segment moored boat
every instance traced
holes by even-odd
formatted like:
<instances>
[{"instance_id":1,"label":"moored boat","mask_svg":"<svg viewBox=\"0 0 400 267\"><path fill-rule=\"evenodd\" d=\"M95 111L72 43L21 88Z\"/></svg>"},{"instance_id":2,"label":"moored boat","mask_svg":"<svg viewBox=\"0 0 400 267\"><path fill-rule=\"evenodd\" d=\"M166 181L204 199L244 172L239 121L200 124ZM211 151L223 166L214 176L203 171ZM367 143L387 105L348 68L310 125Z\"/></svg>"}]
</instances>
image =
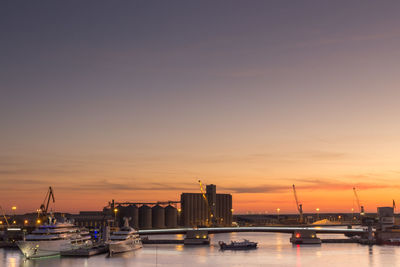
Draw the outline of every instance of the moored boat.
<instances>
[{"instance_id":1,"label":"moored boat","mask_svg":"<svg viewBox=\"0 0 400 267\"><path fill-rule=\"evenodd\" d=\"M131 251L142 248L142 242L140 237L136 230L129 226L128 221L129 220L125 220L124 226L117 231L112 232L110 236L110 240L107 242L108 246L109 254L111 256L116 253L121 253Z\"/></svg>"},{"instance_id":2,"label":"moored boat","mask_svg":"<svg viewBox=\"0 0 400 267\"><path fill-rule=\"evenodd\" d=\"M400 246L400 238L392 238L385 240L381 241L381 244L385 245L389 245Z\"/></svg>"},{"instance_id":3,"label":"moored boat","mask_svg":"<svg viewBox=\"0 0 400 267\"><path fill-rule=\"evenodd\" d=\"M226 242L220 241L219 240L220 249L223 250L243 250L256 249L258 243L256 242L252 242L246 239L242 240L244 241L231 241L231 243L229 244L224 243Z\"/></svg>"},{"instance_id":4,"label":"moored boat","mask_svg":"<svg viewBox=\"0 0 400 267\"><path fill-rule=\"evenodd\" d=\"M81 229L68 222L58 223L52 217L47 224L40 226L29 235L25 236L24 240L17 242L18 247L26 258L35 258L60 255L61 252L91 246L92 242L91 243L89 232L86 230Z\"/></svg>"}]
</instances>

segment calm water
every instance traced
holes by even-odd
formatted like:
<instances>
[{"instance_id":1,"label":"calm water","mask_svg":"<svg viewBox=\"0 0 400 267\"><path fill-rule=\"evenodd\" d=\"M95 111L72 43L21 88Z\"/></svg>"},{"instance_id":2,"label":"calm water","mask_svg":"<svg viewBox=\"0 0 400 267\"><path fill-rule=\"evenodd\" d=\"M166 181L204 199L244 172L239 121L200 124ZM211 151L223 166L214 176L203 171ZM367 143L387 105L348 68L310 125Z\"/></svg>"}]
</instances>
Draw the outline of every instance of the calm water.
<instances>
[{"instance_id":1,"label":"calm water","mask_svg":"<svg viewBox=\"0 0 400 267\"><path fill-rule=\"evenodd\" d=\"M26 267L37 266L92 266L96 267L111 266L188 266L192 267L199 266L298 266L350 266L354 267L365 266L400 266L400 247L388 246L376 246L370 247L357 244L330 244L299 246L291 246L288 234L274 233L234 233L230 234L222 234L210 235L212 245L204 247L191 247L180 245L147 245L142 249L135 252L121 254L108 259L105 254L87 258L65 258L55 257L32 260L25 260L18 250L10 250L0 249L0 266L22 266ZM220 251L217 244L219 240L230 241L244 238L259 242L259 249L250 251ZM336 237L340 239L343 235L319 235L320 237L331 238Z\"/></svg>"}]
</instances>

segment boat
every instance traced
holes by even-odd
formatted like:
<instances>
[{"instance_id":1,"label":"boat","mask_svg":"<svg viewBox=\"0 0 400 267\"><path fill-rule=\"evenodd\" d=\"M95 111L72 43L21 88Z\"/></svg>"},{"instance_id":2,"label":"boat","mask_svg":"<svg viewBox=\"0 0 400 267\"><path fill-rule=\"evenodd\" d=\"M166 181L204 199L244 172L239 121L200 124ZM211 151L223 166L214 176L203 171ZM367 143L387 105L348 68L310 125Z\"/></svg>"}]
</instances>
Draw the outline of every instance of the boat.
<instances>
[{"instance_id":1,"label":"boat","mask_svg":"<svg viewBox=\"0 0 400 267\"><path fill-rule=\"evenodd\" d=\"M381 244L385 245L389 245L400 246L400 238L392 238L385 240L381 241Z\"/></svg>"},{"instance_id":2,"label":"boat","mask_svg":"<svg viewBox=\"0 0 400 267\"><path fill-rule=\"evenodd\" d=\"M21 241L17 241L18 247L26 258L35 258L60 255L61 252L80 248L89 247L92 245L88 231L80 228L68 222L58 222L53 218L49 218L49 223L44 225L40 226L29 234Z\"/></svg>"},{"instance_id":3,"label":"boat","mask_svg":"<svg viewBox=\"0 0 400 267\"><path fill-rule=\"evenodd\" d=\"M128 219L126 219L123 227L118 230L111 233L110 238L107 242L110 257L111 256L116 253L121 253L125 252L132 251L142 248L142 242L140 236L136 230L129 226Z\"/></svg>"},{"instance_id":4,"label":"boat","mask_svg":"<svg viewBox=\"0 0 400 267\"><path fill-rule=\"evenodd\" d=\"M220 249L223 250L243 250L256 249L258 243L256 242L252 242L246 239L242 240L244 241L231 241L231 243L229 244L224 243L226 242L220 241L219 240Z\"/></svg>"}]
</instances>

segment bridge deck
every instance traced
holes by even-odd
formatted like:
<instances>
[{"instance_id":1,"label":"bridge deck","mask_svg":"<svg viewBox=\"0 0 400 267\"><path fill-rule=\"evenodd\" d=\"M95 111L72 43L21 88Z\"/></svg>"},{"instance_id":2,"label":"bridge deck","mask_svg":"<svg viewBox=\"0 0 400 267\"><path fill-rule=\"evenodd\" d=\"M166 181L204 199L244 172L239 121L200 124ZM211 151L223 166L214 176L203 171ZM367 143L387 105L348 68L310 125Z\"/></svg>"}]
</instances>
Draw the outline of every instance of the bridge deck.
<instances>
[{"instance_id":1,"label":"bridge deck","mask_svg":"<svg viewBox=\"0 0 400 267\"><path fill-rule=\"evenodd\" d=\"M316 227L212 227L208 228L184 228L162 229L138 230L139 234L144 235L169 234L185 234L189 230L206 230L209 234L218 233L243 232L264 232L287 233L292 233L298 230L313 230L317 233L332 234L358 234L367 232L363 229L332 228Z\"/></svg>"}]
</instances>

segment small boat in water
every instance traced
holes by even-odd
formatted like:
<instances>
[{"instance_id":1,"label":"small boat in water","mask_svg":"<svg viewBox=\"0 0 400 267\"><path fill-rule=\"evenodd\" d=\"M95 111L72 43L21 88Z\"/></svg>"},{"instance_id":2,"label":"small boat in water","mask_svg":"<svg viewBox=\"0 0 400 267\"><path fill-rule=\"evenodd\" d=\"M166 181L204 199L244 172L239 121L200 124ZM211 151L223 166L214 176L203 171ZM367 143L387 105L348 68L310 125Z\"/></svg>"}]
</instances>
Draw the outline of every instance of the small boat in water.
<instances>
[{"instance_id":1,"label":"small boat in water","mask_svg":"<svg viewBox=\"0 0 400 267\"><path fill-rule=\"evenodd\" d=\"M385 240L381 241L381 244L385 245L389 245L400 246L400 238L392 238Z\"/></svg>"},{"instance_id":2,"label":"small boat in water","mask_svg":"<svg viewBox=\"0 0 400 267\"><path fill-rule=\"evenodd\" d=\"M142 248L142 242L140 237L136 230L129 226L128 220L126 218L124 226L117 231L111 233L109 242L107 242L109 251L109 255L111 256L116 253L119 253L131 251Z\"/></svg>"},{"instance_id":3,"label":"small boat in water","mask_svg":"<svg viewBox=\"0 0 400 267\"><path fill-rule=\"evenodd\" d=\"M226 242L220 241L219 240L220 249L223 250L243 250L256 249L258 243L256 242L252 242L246 239L242 240L244 241L231 241L231 243L229 244L224 243Z\"/></svg>"}]
</instances>

